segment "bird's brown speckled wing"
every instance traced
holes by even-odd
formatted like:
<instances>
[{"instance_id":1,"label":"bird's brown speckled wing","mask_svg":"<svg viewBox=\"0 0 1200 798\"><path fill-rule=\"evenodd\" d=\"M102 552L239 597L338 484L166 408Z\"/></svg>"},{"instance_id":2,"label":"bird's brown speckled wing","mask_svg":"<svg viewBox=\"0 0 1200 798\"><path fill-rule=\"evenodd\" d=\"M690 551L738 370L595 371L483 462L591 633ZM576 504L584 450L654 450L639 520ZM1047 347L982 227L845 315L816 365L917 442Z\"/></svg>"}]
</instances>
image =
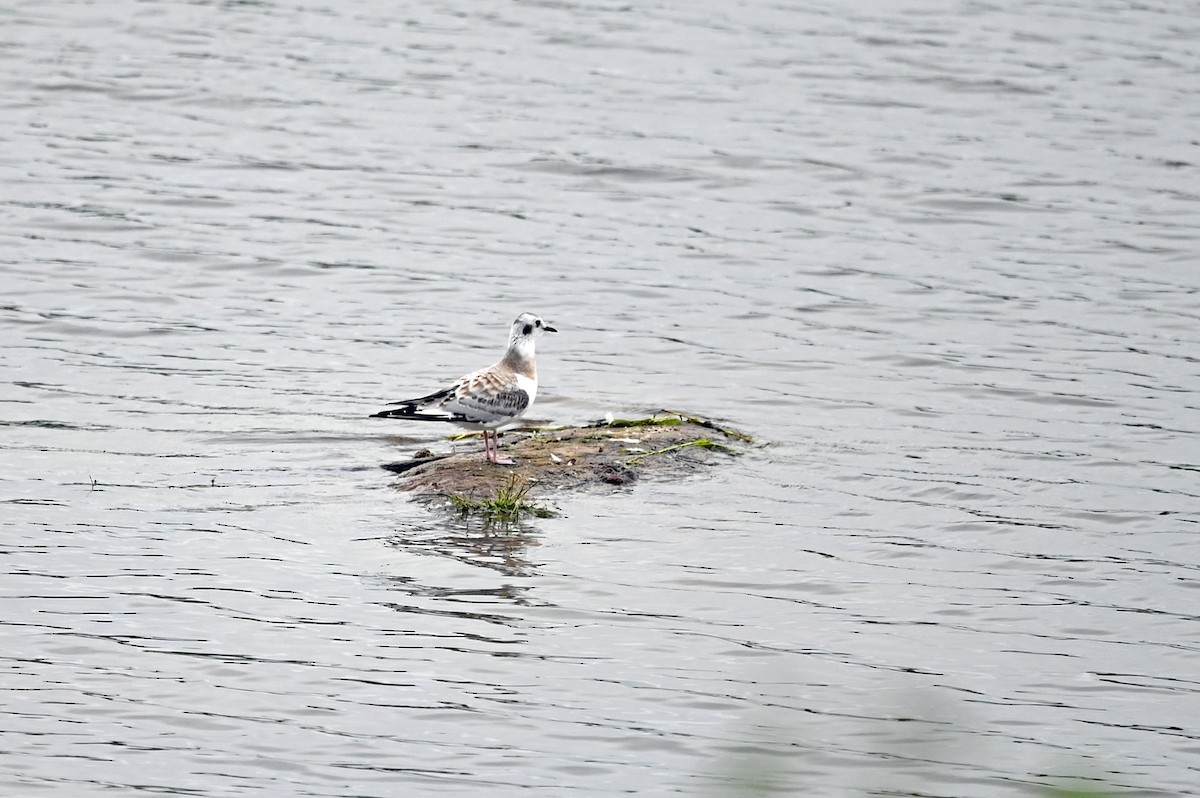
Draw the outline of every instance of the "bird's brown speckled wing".
<instances>
[{"instance_id":1,"label":"bird's brown speckled wing","mask_svg":"<svg viewBox=\"0 0 1200 798\"><path fill-rule=\"evenodd\" d=\"M505 418L514 418L524 412L530 404L528 393L519 387L514 377L498 369L489 369L469 375L456 386L454 397L442 405L444 409L468 421L487 422Z\"/></svg>"},{"instance_id":2,"label":"bird's brown speckled wing","mask_svg":"<svg viewBox=\"0 0 1200 798\"><path fill-rule=\"evenodd\" d=\"M390 409L374 414L378 417L401 418L413 420L442 421L493 428L500 427L521 415L531 405L531 396L521 385L520 378L502 361L491 367L466 375L444 390L415 399L398 402Z\"/></svg>"}]
</instances>

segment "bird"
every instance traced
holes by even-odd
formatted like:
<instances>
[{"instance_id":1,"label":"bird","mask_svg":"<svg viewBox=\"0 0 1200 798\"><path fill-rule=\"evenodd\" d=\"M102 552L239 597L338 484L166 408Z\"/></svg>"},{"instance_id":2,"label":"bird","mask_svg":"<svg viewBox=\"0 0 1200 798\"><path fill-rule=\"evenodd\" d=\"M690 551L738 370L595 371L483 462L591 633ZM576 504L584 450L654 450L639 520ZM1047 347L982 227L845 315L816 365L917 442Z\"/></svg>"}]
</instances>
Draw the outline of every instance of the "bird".
<instances>
[{"instance_id":1,"label":"bird","mask_svg":"<svg viewBox=\"0 0 1200 798\"><path fill-rule=\"evenodd\" d=\"M370 417L450 422L465 428L483 432L486 459L491 463L511 465L513 460L499 458L498 430L515 426L518 418L528 410L535 400L538 386L535 357L535 342L544 332L557 333L556 329L532 313L521 313L512 323L506 352L498 362L486 368L464 375L448 387L425 396L391 403L388 409L375 413Z\"/></svg>"}]
</instances>

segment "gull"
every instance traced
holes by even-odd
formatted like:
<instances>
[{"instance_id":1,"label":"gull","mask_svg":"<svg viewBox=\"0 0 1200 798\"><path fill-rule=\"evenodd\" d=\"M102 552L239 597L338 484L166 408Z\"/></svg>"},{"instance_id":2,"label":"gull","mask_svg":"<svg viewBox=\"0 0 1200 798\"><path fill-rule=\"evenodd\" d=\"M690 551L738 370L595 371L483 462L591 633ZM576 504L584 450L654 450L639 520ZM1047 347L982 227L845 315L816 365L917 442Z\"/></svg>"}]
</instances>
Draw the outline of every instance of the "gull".
<instances>
[{"instance_id":1,"label":"gull","mask_svg":"<svg viewBox=\"0 0 1200 798\"><path fill-rule=\"evenodd\" d=\"M538 386L535 358L535 341L543 332L558 332L533 313L521 313L511 325L508 347L502 359L490 367L464 375L447 388L422 397L392 403L389 409L376 413L372 417L451 422L465 428L483 431L485 454L488 461L500 464L513 464L512 460L499 458L497 431L517 425L517 420L534 402Z\"/></svg>"}]
</instances>

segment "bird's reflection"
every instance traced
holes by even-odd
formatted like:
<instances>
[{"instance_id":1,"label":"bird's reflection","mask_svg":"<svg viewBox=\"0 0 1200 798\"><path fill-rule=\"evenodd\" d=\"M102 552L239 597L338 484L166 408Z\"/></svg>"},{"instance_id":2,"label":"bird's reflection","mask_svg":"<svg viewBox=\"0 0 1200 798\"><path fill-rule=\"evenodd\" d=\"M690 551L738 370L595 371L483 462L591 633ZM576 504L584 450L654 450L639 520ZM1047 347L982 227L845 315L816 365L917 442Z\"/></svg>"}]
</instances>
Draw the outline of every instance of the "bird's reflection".
<instances>
[{"instance_id":1,"label":"bird's reflection","mask_svg":"<svg viewBox=\"0 0 1200 798\"><path fill-rule=\"evenodd\" d=\"M519 522L499 522L467 516L448 518L436 527L417 527L399 532L387 539L388 545L427 556L440 556L456 560L472 566L487 568L515 578L533 575L536 566L527 558L527 549L539 545L538 533L532 526Z\"/></svg>"}]
</instances>

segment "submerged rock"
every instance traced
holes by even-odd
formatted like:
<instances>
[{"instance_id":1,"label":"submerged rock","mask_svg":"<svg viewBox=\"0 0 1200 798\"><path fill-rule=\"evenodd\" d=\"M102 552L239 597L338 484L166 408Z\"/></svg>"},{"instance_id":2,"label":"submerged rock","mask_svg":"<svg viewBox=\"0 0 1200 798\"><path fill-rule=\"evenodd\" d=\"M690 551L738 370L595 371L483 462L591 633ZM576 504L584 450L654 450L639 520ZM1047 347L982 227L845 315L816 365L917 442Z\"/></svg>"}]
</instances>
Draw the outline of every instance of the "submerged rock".
<instances>
[{"instance_id":1,"label":"submerged rock","mask_svg":"<svg viewBox=\"0 0 1200 798\"><path fill-rule=\"evenodd\" d=\"M595 467L594 471L601 482L616 485L627 485L632 483L637 480L637 473L626 466L614 463L605 463Z\"/></svg>"},{"instance_id":2,"label":"submerged rock","mask_svg":"<svg viewBox=\"0 0 1200 798\"><path fill-rule=\"evenodd\" d=\"M399 487L431 499L439 497L489 498L513 484L526 486L531 494L541 495L547 492L628 485L642 478L661 479L681 477L728 460L753 442L749 436L699 417L665 411L645 419L605 421L582 427L546 428L508 433L503 444L503 455L516 461L514 465L501 465L486 461L480 448L473 447L467 452L436 455L424 449L412 460L388 464L383 467L401 475Z\"/></svg>"}]
</instances>

